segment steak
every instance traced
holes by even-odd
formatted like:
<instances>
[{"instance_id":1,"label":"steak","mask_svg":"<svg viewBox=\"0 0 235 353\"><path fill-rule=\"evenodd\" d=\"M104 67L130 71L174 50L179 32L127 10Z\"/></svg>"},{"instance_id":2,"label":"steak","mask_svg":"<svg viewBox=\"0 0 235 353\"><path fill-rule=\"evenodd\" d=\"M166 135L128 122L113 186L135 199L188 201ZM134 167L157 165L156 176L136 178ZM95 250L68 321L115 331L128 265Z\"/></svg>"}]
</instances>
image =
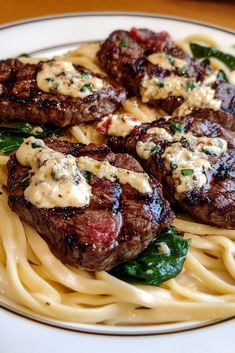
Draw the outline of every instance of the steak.
<instances>
[{"instance_id":1,"label":"steak","mask_svg":"<svg viewBox=\"0 0 235 353\"><path fill-rule=\"evenodd\" d=\"M181 48L175 44L168 32L161 32L157 33L147 29L138 29L133 27L130 31L130 36L137 42L141 45L145 53L145 55L149 55L153 53L164 52L176 58L185 60L185 67L184 69L190 77L196 77L196 80L199 81L203 80L206 74L210 72L210 68L205 64L193 59L192 57Z\"/></svg>"},{"instance_id":2,"label":"steak","mask_svg":"<svg viewBox=\"0 0 235 353\"><path fill-rule=\"evenodd\" d=\"M107 72L110 77L118 82L125 87L130 95L136 95L143 99L141 95L141 82L146 77L149 79L156 78L164 88L164 79L169 78L191 78L197 82L201 82L211 74L211 70L208 66L193 59L173 42L169 35L165 32L155 33L145 29L137 29L133 28L130 32L119 30L112 33L101 46L101 48L97 54L97 57L102 68ZM219 110L215 110L214 119L228 129L235 129L234 117L235 113L235 86L231 84L221 82L219 78L213 83L208 85L215 91L215 97L222 102ZM161 108L168 114L172 115L180 107L184 101L183 97L179 95L176 96L169 93L169 95L163 99L150 99L147 103L155 107ZM172 58L176 58L184 60L185 66L181 69L174 67L167 69L152 63L147 58L148 54L159 52L164 53ZM204 99L202 99L202 104L204 103Z\"/></svg>"},{"instance_id":3,"label":"steak","mask_svg":"<svg viewBox=\"0 0 235 353\"><path fill-rule=\"evenodd\" d=\"M221 227L235 229L235 144L233 136L219 124L210 119L211 112L201 110L184 117L173 117L168 120L163 118L150 124L145 124L134 128L129 136L123 137L117 137L111 136L109 139L109 146L116 152L128 152L139 160L144 169L158 180L163 185L164 195L171 203L176 203L196 218L205 223ZM179 166L172 164L170 171L164 160L166 150L169 146L173 146L175 142L170 142L156 134L151 134L147 133L148 129L156 127L165 129L170 135L175 136L171 127L184 127L184 134L190 134L198 137L217 138L221 138L227 141L227 150L218 156L205 150L211 167L207 169L202 169L206 177L206 183L181 193L176 197L176 183L173 177L174 169ZM153 143L157 146L148 159L144 159L139 156L136 147L138 142L144 142ZM187 137L180 140L181 145L193 153L195 153ZM185 169L184 173L193 173L194 169ZM177 151L174 158L177 159Z\"/></svg>"},{"instance_id":4,"label":"steak","mask_svg":"<svg viewBox=\"0 0 235 353\"><path fill-rule=\"evenodd\" d=\"M112 32L102 45L97 54L97 57L101 66L108 74L111 77L128 89L129 93L133 95L139 93L139 85L144 75L155 76L162 78L166 76L173 75L196 77L198 81L203 79L206 73L210 71L209 67L206 66L193 59L180 48L176 46L169 46L170 41L160 34L155 34L156 36L160 36L157 47L153 46L151 51L147 41L146 46L144 41L137 41L132 28L131 32L119 30ZM147 59L147 55L158 51L163 51L180 59L184 59L186 61L184 71L179 72L176 70L165 70L160 67L150 63ZM134 29L137 31L149 31L147 30L140 30Z\"/></svg>"},{"instance_id":5,"label":"steak","mask_svg":"<svg viewBox=\"0 0 235 353\"><path fill-rule=\"evenodd\" d=\"M91 174L89 183L92 188L92 195L90 204L82 208L69 207L61 208L39 208L24 199L24 187L22 182L28 175L29 169L20 165L17 160L15 155L12 155L8 163L8 177L9 205L24 221L36 229L47 243L54 254L64 263L74 266L81 266L89 270L108 270L119 264L132 258L138 254L160 233L171 224L174 217L168 202L163 198L161 185L151 176L149 181L153 191L148 194L142 194L128 184L121 184L117 181L113 182L104 178L100 179ZM127 154L114 154L107 146L89 145L85 146L64 141L49 139L44 140L48 147L65 154L70 154L75 157L88 156L99 161L107 161L117 167L139 172L144 172L139 163L132 157Z\"/></svg>"},{"instance_id":6,"label":"steak","mask_svg":"<svg viewBox=\"0 0 235 353\"><path fill-rule=\"evenodd\" d=\"M20 61L16 59L8 59L0 61L0 121L8 122L14 120L30 122L34 124L42 124L51 123L59 127L62 127L74 125L89 121L98 120L103 116L120 108L125 100L126 95L125 90L115 83L101 75L96 75L89 70L77 65L72 66L80 73L84 73L103 80L104 84L103 88L92 93L83 98L75 97L59 93L56 91L45 92L40 89L37 84L37 75L42 69L44 62L40 62L37 64L24 64ZM53 62L49 60L47 63Z\"/></svg>"}]
</instances>

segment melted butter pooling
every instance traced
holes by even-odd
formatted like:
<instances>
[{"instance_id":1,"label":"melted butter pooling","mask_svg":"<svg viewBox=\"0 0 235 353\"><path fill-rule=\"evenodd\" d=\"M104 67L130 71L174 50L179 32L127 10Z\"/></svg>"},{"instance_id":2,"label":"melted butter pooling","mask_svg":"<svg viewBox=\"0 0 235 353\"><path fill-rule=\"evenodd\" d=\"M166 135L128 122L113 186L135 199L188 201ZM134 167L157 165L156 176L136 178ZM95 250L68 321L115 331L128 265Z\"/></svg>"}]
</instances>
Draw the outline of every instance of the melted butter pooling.
<instances>
[{"instance_id":1,"label":"melted butter pooling","mask_svg":"<svg viewBox=\"0 0 235 353\"><path fill-rule=\"evenodd\" d=\"M42 70L38 73L36 78L38 87L43 91L46 92L58 93L70 96L76 98L84 98L92 94L96 91L101 90L104 86L104 82L101 78L94 77L85 69L82 71L77 71L71 62L59 60L58 61L54 60L54 61L47 62L42 65Z\"/></svg>"}]
</instances>

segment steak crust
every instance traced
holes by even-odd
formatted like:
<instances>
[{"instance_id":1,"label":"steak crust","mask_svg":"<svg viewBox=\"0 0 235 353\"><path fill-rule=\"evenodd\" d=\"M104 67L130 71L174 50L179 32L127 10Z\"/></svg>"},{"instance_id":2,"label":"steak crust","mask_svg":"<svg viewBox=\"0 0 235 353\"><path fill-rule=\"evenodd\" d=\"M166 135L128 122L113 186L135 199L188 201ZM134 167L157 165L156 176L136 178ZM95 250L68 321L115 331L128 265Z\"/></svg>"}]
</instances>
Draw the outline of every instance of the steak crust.
<instances>
[{"instance_id":1,"label":"steak crust","mask_svg":"<svg viewBox=\"0 0 235 353\"><path fill-rule=\"evenodd\" d=\"M150 184L153 190L153 194L142 194L128 184L123 185L117 182L112 182L107 179L100 179L91 174L89 182L92 188L92 196L90 204L83 208L39 208L24 199L24 188L21 182L29 174L29 169L20 165L13 154L8 163L8 179L9 205L24 221L34 227L48 244L52 252L64 263L74 266L81 266L89 270L108 270L134 257L146 248L148 244L172 222L174 215L169 206L168 202L163 198L161 185L154 178L150 176ZM48 147L65 154L70 154L76 157L85 156L101 161L106 160L114 166L138 172L144 172L137 160L127 154L114 154L107 146L89 145L85 146L64 141L49 139L44 140Z\"/></svg>"},{"instance_id":2,"label":"steak crust","mask_svg":"<svg viewBox=\"0 0 235 353\"><path fill-rule=\"evenodd\" d=\"M219 124L214 122L211 111L203 110L199 110L185 117L178 117L168 120L162 119L149 124L144 124L136 128L131 135L124 137L109 137L109 144L114 152L127 152L137 158L145 170L156 178L163 185L164 195L171 203L178 203L182 208L201 221L205 223L221 227L235 229L235 144L233 136ZM164 161L161 157L169 143L159 138L155 135L149 135L146 131L150 128L157 127L164 128L172 134L170 126L173 122L180 122L184 124L184 129L185 133L191 133L198 137L204 136L214 138L219 137L225 139L228 144L227 151L218 156L210 156L209 161L211 165L211 169L206 172L208 183L192 190L181 194L180 199L175 199L175 186L171 171L168 171L164 165ZM136 145L138 141L147 142L153 142L159 145L160 149L147 160L141 159L136 152Z\"/></svg>"},{"instance_id":3,"label":"steak crust","mask_svg":"<svg viewBox=\"0 0 235 353\"><path fill-rule=\"evenodd\" d=\"M140 87L142 79L146 76L150 78L156 77L161 80L169 76L178 76L193 77L198 81L202 81L211 71L209 67L193 59L173 42L169 35L165 32L155 33L146 29L137 29L133 28L130 32L121 30L116 31L110 34L110 35L101 46L101 48L97 54L97 57L102 68L107 72L110 77L118 82L125 87L130 95L140 95ZM215 91L215 96L222 101L221 108L219 111L215 111L213 115L214 121L219 122L224 128L235 130L235 86L228 83L223 83L216 81L212 87ZM147 55L156 52L163 52L185 61L185 71L163 69L159 66L151 63L147 60ZM185 98L178 96L171 95L164 99L159 99L148 102L149 104L162 109L167 113L171 115L183 102ZM126 46L121 45L125 40Z\"/></svg>"},{"instance_id":4,"label":"steak crust","mask_svg":"<svg viewBox=\"0 0 235 353\"><path fill-rule=\"evenodd\" d=\"M74 125L89 121L98 120L103 116L114 111L122 106L122 104L125 100L126 96L125 90L116 83L101 75L97 75L86 69L78 65L74 65L78 72L85 71L92 74L92 76L102 78L105 83L104 87L99 91L87 96L83 99L61 94L41 91L38 87L36 80L37 73L42 69L43 61L36 64L24 64L20 61L16 59L8 59L0 61L0 121L6 122L18 120L30 122L34 124L42 124L51 123L59 127L62 127Z\"/></svg>"}]
</instances>

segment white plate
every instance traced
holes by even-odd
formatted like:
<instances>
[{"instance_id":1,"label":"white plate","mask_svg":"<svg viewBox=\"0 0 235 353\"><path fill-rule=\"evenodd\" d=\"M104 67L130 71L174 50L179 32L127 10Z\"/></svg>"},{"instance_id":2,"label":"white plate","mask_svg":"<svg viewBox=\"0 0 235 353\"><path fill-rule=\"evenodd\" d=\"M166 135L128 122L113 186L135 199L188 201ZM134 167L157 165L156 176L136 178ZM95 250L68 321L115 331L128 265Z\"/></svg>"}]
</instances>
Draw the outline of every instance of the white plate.
<instances>
[{"instance_id":1,"label":"white plate","mask_svg":"<svg viewBox=\"0 0 235 353\"><path fill-rule=\"evenodd\" d=\"M103 352L110 351L108 344L112 344L112 352L119 351L124 348L128 349L138 349L138 352L150 352L164 349L164 353L172 351L172 344L174 353L185 352L196 353L206 348L210 340L210 351L207 347L206 351L221 352L222 349L232 347L232 341L235 324L233 319L219 323L189 323L153 326L123 327L107 327L100 325L90 325L66 323L41 317L0 297L0 302L4 308L0 313L0 325L1 329L0 342L0 349L2 353L28 351L41 352L53 342L58 343L53 348L58 352L63 352L78 341L80 347L88 351ZM4 58L16 56L24 52L39 56L51 56L76 47L79 43L102 40L112 31L119 28L128 29L133 26L144 27L158 31L165 30L171 33L174 39L181 39L190 34L206 34L217 40L225 51L234 53L235 37L233 31L205 24L178 18L140 14L90 13L88 14L74 14L34 19L28 21L10 24L0 28L0 38L1 48L0 57ZM158 334L154 336L128 337L111 337L107 335L147 335ZM106 336L85 334L80 331L107 334ZM55 326L64 328L68 330L58 330ZM9 339L9 335L13 335L14 339ZM43 325L36 321L44 323Z\"/></svg>"}]
</instances>

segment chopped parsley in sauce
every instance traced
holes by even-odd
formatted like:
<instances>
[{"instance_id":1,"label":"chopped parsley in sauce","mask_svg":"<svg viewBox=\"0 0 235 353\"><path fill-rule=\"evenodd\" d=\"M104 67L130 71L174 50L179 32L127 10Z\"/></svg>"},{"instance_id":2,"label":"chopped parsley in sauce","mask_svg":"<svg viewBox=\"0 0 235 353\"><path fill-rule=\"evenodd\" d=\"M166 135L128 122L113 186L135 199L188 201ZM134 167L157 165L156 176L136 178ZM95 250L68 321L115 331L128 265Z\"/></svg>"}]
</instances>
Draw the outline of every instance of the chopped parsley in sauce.
<instances>
[{"instance_id":1,"label":"chopped parsley in sauce","mask_svg":"<svg viewBox=\"0 0 235 353\"><path fill-rule=\"evenodd\" d=\"M126 38L122 38L124 39L121 39L119 44L120 44L121 47L128 47L129 43L128 39Z\"/></svg>"},{"instance_id":2,"label":"chopped parsley in sauce","mask_svg":"<svg viewBox=\"0 0 235 353\"><path fill-rule=\"evenodd\" d=\"M184 128L184 124L180 122L175 122L171 124L170 127L173 133L179 132L183 132Z\"/></svg>"}]
</instances>

